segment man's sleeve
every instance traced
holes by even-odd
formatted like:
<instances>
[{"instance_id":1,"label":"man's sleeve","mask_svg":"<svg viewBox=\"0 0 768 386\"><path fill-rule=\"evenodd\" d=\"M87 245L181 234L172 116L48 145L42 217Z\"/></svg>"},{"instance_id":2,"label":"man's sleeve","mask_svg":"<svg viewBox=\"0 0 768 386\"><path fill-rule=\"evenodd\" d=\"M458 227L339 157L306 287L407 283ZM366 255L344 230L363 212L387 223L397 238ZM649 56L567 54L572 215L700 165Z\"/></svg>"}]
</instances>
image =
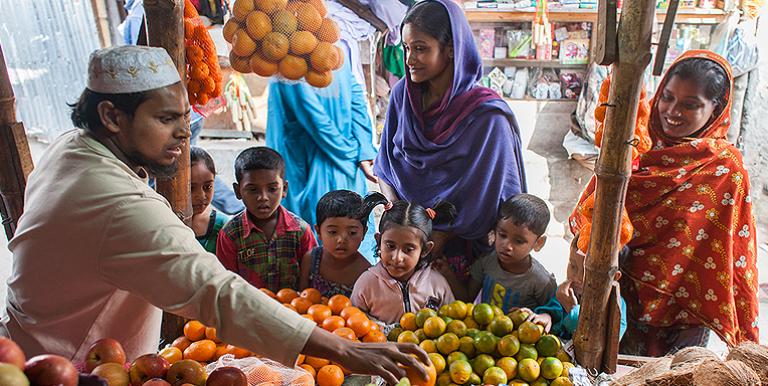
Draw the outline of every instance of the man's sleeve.
<instances>
[{"instance_id":1,"label":"man's sleeve","mask_svg":"<svg viewBox=\"0 0 768 386\"><path fill-rule=\"evenodd\" d=\"M289 310L267 296L234 273L226 270L212 254L207 253L197 241L192 230L184 225L162 201L143 198L124 202L114 208L99 246L99 268L103 277L117 287L141 297L159 308L186 318L196 319L209 326L215 326L221 339L292 367L314 328L314 323Z\"/></svg>"}]
</instances>

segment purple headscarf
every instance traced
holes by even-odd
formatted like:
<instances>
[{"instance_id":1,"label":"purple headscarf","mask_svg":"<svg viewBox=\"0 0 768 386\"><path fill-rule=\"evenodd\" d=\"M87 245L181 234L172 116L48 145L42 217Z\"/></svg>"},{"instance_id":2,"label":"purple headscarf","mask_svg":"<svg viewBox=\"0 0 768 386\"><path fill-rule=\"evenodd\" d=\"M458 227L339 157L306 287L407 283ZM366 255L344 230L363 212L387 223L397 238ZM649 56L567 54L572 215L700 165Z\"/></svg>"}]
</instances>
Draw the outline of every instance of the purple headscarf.
<instances>
[{"instance_id":1,"label":"purple headscarf","mask_svg":"<svg viewBox=\"0 0 768 386\"><path fill-rule=\"evenodd\" d=\"M415 202L429 208L441 199L457 205L459 219L452 225L436 224L435 229L453 232L464 239L473 240L486 236L495 222L500 203L527 189L517 122L510 108L495 92L477 84L482 76L482 63L468 22L461 8L451 0L428 0L438 2L447 9L451 22L454 53L454 73L452 86L437 107L423 113L420 108L421 85L411 83L409 72L393 87L382 137L382 145L375 164L376 174L395 189L401 199Z\"/></svg>"}]
</instances>

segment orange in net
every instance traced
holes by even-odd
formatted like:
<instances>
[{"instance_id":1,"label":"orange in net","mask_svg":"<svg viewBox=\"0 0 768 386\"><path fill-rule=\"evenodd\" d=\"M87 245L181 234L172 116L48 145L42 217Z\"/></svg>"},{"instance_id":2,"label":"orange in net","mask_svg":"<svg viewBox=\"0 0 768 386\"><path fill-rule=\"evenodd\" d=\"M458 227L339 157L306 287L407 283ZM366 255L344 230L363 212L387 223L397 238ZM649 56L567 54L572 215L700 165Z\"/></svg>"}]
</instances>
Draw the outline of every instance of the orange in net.
<instances>
[{"instance_id":1,"label":"orange in net","mask_svg":"<svg viewBox=\"0 0 768 386\"><path fill-rule=\"evenodd\" d=\"M253 72L260 76L267 77L274 75L278 72L278 64L267 60L262 57L258 54L254 54L250 60L250 67Z\"/></svg>"},{"instance_id":2,"label":"orange in net","mask_svg":"<svg viewBox=\"0 0 768 386\"><path fill-rule=\"evenodd\" d=\"M241 21L245 20L250 13L255 10L255 5L254 0L236 0L233 6L232 11L235 18Z\"/></svg>"},{"instance_id":3,"label":"orange in net","mask_svg":"<svg viewBox=\"0 0 768 386\"><path fill-rule=\"evenodd\" d=\"M222 31L223 37L228 43L232 43L232 39L236 31L241 28L239 22L234 18L230 18L224 25Z\"/></svg>"},{"instance_id":4,"label":"orange in net","mask_svg":"<svg viewBox=\"0 0 768 386\"><path fill-rule=\"evenodd\" d=\"M310 4L315 7L316 11L317 10L321 17L326 17L328 13L323 1L324 0L302 0L305 2Z\"/></svg>"},{"instance_id":5,"label":"orange in net","mask_svg":"<svg viewBox=\"0 0 768 386\"><path fill-rule=\"evenodd\" d=\"M327 42L319 42L316 48L311 52L310 58L311 66L315 71L322 72L333 70L338 64L339 60L338 56L338 52L332 44Z\"/></svg>"},{"instance_id":6,"label":"orange in net","mask_svg":"<svg viewBox=\"0 0 768 386\"><path fill-rule=\"evenodd\" d=\"M318 43L318 39L311 32L305 31L297 31L292 34L290 38L290 52L296 55L305 55L310 53L314 50Z\"/></svg>"},{"instance_id":7,"label":"orange in net","mask_svg":"<svg viewBox=\"0 0 768 386\"><path fill-rule=\"evenodd\" d=\"M259 10L271 14L281 9L285 8L287 4L287 0L257 0L255 6Z\"/></svg>"},{"instance_id":8,"label":"orange in net","mask_svg":"<svg viewBox=\"0 0 768 386\"><path fill-rule=\"evenodd\" d=\"M288 53L289 49L289 40L286 35L278 32L269 32L262 41L260 53L268 60L275 62L282 60Z\"/></svg>"},{"instance_id":9,"label":"orange in net","mask_svg":"<svg viewBox=\"0 0 768 386\"><path fill-rule=\"evenodd\" d=\"M315 378L316 374L316 370L311 366L306 364L302 364L298 366L307 372L313 377L311 378Z\"/></svg>"},{"instance_id":10,"label":"orange in net","mask_svg":"<svg viewBox=\"0 0 768 386\"><path fill-rule=\"evenodd\" d=\"M275 13L272 18L273 22L273 30L284 34L288 37L298 29L298 21L294 15L294 14L287 10L283 9Z\"/></svg>"},{"instance_id":11,"label":"orange in net","mask_svg":"<svg viewBox=\"0 0 768 386\"><path fill-rule=\"evenodd\" d=\"M326 87L332 83L333 76L331 71L320 72L312 71L308 71L305 77L306 82L314 87L321 88Z\"/></svg>"},{"instance_id":12,"label":"orange in net","mask_svg":"<svg viewBox=\"0 0 768 386\"><path fill-rule=\"evenodd\" d=\"M308 69L307 65L306 60L300 57L292 55L288 55L282 60L281 60L278 66L279 72L286 78L292 80L298 80L302 78L306 73ZM320 304L320 301L316 302ZM330 308L329 311L330 314Z\"/></svg>"},{"instance_id":13,"label":"orange in net","mask_svg":"<svg viewBox=\"0 0 768 386\"><path fill-rule=\"evenodd\" d=\"M272 32L272 22L270 18L265 12L255 11L248 15L246 22L246 29L250 37L257 41L261 40L270 32Z\"/></svg>"},{"instance_id":14,"label":"orange in net","mask_svg":"<svg viewBox=\"0 0 768 386\"><path fill-rule=\"evenodd\" d=\"M232 52L239 56L244 57L248 57L256 50L257 46L255 41L250 36L246 30L240 29L235 32L233 37L232 46Z\"/></svg>"},{"instance_id":15,"label":"orange in net","mask_svg":"<svg viewBox=\"0 0 768 386\"><path fill-rule=\"evenodd\" d=\"M299 29L306 31L315 32L320 28L322 21L322 17L316 8L310 4L304 3L298 3L295 7L295 12L298 23Z\"/></svg>"},{"instance_id":16,"label":"orange in net","mask_svg":"<svg viewBox=\"0 0 768 386\"><path fill-rule=\"evenodd\" d=\"M339 40L340 36L340 31L338 25L332 20L328 18L324 18L316 34L318 39L322 41L330 43L334 43Z\"/></svg>"},{"instance_id":17,"label":"orange in net","mask_svg":"<svg viewBox=\"0 0 768 386\"><path fill-rule=\"evenodd\" d=\"M341 386L344 381L344 374L341 368L335 365L325 365L318 371L316 379L318 386Z\"/></svg>"}]
</instances>

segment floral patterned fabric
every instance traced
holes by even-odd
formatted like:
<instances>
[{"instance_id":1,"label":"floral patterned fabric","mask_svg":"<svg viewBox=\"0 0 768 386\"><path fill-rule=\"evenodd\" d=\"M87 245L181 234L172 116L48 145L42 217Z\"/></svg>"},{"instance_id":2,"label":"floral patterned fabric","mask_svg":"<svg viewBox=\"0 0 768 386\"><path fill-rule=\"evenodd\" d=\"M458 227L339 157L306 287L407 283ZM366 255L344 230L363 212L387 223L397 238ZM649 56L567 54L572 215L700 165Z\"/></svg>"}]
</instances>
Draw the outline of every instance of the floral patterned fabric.
<instances>
[{"instance_id":1,"label":"floral patterned fabric","mask_svg":"<svg viewBox=\"0 0 768 386\"><path fill-rule=\"evenodd\" d=\"M640 156L638 165L629 182L625 205L635 231L629 245L633 253L621 266L622 271L635 286L628 292L636 294L635 304L628 304L631 313L639 322L655 327L707 326L731 347L745 340L758 341L758 317L755 223L752 215L749 180L740 152L725 139L730 124L731 90L726 95L728 103L721 114L695 138L670 138L663 133L655 107L668 78L664 78L650 104L649 134L654 148ZM704 58L717 62L725 69L732 84L731 69L726 60L710 51L689 51L680 57L676 63L693 58ZM571 230L579 230L582 219L578 206L571 216ZM594 192L595 182L593 177L580 200L580 205Z\"/></svg>"}]
</instances>

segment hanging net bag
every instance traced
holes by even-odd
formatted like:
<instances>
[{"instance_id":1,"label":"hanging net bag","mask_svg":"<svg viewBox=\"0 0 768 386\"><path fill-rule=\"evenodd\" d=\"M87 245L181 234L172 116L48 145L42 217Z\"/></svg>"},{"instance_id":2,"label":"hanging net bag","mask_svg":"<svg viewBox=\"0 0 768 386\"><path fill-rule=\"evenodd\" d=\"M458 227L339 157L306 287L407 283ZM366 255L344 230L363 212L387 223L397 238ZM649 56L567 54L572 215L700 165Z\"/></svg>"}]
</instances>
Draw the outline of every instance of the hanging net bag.
<instances>
[{"instance_id":1,"label":"hanging net bag","mask_svg":"<svg viewBox=\"0 0 768 386\"><path fill-rule=\"evenodd\" d=\"M329 85L333 78L332 71L341 67L344 59L341 49L335 45L340 36L339 26L327 16L327 10L323 0L236 0L233 7L233 17L226 22L223 29L224 38L232 45L230 60L233 69L242 73L254 73L264 77L276 76L284 80L297 81L303 79L312 86L321 88Z\"/></svg>"},{"instance_id":2,"label":"hanging net bag","mask_svg":"<svg viewBox=\"0 0 768 386\"><path fill-rule=\"evenodd\" d=\"M222 77L215 46L207 29L203 24L194 5L189 0L185 0L184 11L184 26L187 85L188 97L191 104L196 105L206 105L208 101L221 95L222 91Z\"/></svg>"}]
</instances>

